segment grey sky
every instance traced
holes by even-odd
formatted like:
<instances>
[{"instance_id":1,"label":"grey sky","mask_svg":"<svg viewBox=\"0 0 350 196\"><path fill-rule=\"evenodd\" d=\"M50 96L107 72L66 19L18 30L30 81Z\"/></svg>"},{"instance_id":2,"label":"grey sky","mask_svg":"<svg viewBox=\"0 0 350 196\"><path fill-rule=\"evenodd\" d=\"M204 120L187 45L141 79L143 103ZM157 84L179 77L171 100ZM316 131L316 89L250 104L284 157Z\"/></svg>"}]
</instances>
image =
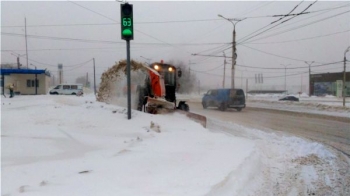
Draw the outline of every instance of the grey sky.
<instances>
[{"instance_id":1,"label":"grey sky","mask_svg":"<svg viewBox=\"0 0 350 196\"><path fill-rule=\"evenodd\" d=\"M262 17L280 14L287 14L302 1L286 2L282 1L266 2L243 1L181 2L164 2L130 1L134 8L135 35L131 45L131 57L136 60L147 61L139 56L150 58L152 62L163 60L180 60L187 64L191 61L191 68L203 85L214 87L222 86L223 58L214 57L210 58L190 55L208 50L200 54L209 54L222 55L224 50L232 40L232 33L233 27L231 23L216 16L220 14L228 18L248 18L236 25L237 39L237 50L236 85L244 87L248 77L250 86L255 84L255 74L263 73L265 86L283 88L285 69L276 70L251 68L245 66L268 68L284 68L283 63L291 68L296 67L306 67L302 69L293 69L287 70L287 75L304 72L302 79L300 74L287 77L288 85L306 85L308 78L308 67L303 61L317 61L313 65L321 63L329 63L343 60L345 50L350 44L350 3L345 1L339 2L330 2L318 1L307 10L312 13L298 16L261 34L240 45L239 42L246 36L278 19L277 17ZM24 34L24 17L27 21L27 35L51 37L46 39L39 39L28 36L28 51L29 63L35 64L38 68L51 70L55 74L57 70L57 64L62 63L64 67L65 82L74 82L77 77L84 75L88 72L92 80L92 61L79 67L74 65L88 61L95 57L97 77L115 62L126 58L125 41L120 39L120 3L115 1L78 1L74 2L62 1L50 1L23 2L1 1L1 63L15 63L16 59L9 50L21 54L25 54L25 40L23 36L15 36L15 34ZM335 72L342 71L343 63L317 67L311 69L315 72ZM300 13L314 1L303 1L292 13ZM231 61L229 61L226 70L226 87L230 85L231 67ZM225 50L226 56L231 56L231 49ZM26 67L25 55L20 62ZM57 40L57 38L69 38L72 40ZM189 22L189 20L206 20L204 21ZM265 28L269 28L280 23L276 23ZM337 9L329 9L341 6L345 6ZM170 21L188 21L186 22L168 22ZM203 73L194 71L208 71ZM93 42L87 40L99 40ZM263 16L256 18L250 17ZM275 78L268 77L280 76Z\"/></svg>"}]
</instances>

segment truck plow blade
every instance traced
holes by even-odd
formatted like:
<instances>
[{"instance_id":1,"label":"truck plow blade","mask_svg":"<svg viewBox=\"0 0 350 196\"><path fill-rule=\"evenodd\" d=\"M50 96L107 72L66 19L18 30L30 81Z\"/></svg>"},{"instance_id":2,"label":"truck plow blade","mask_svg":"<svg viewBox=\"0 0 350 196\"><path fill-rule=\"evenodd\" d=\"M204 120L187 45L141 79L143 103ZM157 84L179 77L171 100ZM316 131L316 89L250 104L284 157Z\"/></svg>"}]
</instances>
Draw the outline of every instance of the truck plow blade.
<instances>
[{"instance_id":1,"label":"truck plow blade","mask_svg":"<svg viewBox=\"0 0 350 196\"><path fill-rule=\"evenodd\" d=\"M205 129L207 125L207 118L205 116L193 113L180 110L177 110L175 111L185 115L189 118L195 121L196 122L200 123Z\"/></svg>"},{"instance_id":2,"label":"truck plow blade","mask_svg":"<svg viewBox=\"0 0 350 196\"><path fill-rule=\"evenodd\" d=\"M174 103L166 101L165 99L160 98L156 98L148 97L147 100L147 106L145 107L154 107L170 109L174 109L175 107Z\"/></svg>"}]
</instances>

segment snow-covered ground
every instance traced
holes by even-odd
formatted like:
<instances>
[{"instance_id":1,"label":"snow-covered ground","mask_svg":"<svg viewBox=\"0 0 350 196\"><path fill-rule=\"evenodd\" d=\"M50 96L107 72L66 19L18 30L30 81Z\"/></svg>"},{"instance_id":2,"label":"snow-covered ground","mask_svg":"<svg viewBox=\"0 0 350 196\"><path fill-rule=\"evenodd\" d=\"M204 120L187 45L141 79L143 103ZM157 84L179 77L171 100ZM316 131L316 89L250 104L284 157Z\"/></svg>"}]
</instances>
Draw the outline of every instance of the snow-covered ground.
<instances>
[{"instance_id":1,"label":"snow-covered ground","mask_svg":"<svg viewBox=\"0 0 350 196\"><path fill-rule=\"evenodd\" d=\"M345 172L349 166L349 159L323 145L300 138L287 136L280 133L269 133L223 122L211 120L206 128L180 114L152 115L132 110L132 119L128 121L125 107L96 102L93 95L85 95L84 97L39 95L41 96L17 96L12 99L1 98L1 196L23 195L52 196L72 195L76 196L135 195L172 195L176 196L195 195L221 196L226 195L349 195L349 173ZM224 130L231 130L230 135Z\"/></svg>"}]
</instances>

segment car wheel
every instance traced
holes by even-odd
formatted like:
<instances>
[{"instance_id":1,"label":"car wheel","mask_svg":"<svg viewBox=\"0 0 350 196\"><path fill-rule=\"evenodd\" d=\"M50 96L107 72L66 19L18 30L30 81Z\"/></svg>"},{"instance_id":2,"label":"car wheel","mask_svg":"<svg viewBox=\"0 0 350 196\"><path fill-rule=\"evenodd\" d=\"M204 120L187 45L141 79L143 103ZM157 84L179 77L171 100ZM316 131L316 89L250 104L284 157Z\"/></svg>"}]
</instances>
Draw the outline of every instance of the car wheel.
<instances>
[{"instance_id":1,"label":"car wheel","mask_svg":"<svg viewBox=\"0 0 350 196\"><path fill-rule=\"evenodd\" d=\"M221 103L219 107L219 108L221 111L225 111L226 109L227 108L225 103Z\"/></svg>"},{"instance_id":2,"label":"car wheel","mask_svg":"<svg viewBox=\"0 0 350 196\"><path fill-rule=\"evenodd\" d=\"M204 109L207 109L208 106L207 105L204 101L202 104L202 105Z\"/></svg>"},{"instance_id":3,"label":"car wheel","mask_svg":"<svg viewBox=\"0 0 350 196\"><path fill-rule=\"evenodd\" d=\"M76 95L76 93L72 93L72 95Z\"/></svg>"},{"instance_id":4,"label":"car wheel","mask_svg":"<svg viewBox=\"0 0 350 196\"><path fill-rule=\"evenodd\" d=\"M237 108L237 111L240 111L238 112L242 111L242 108Z\"/></svg>"}]
</instances>

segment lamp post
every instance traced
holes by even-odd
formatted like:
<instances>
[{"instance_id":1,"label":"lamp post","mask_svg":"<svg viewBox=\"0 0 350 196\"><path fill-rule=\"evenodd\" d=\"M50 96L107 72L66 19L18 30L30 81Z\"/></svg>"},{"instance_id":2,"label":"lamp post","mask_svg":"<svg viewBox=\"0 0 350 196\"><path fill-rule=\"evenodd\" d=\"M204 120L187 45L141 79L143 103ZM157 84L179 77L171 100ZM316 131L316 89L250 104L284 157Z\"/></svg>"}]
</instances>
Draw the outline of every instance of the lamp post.
<instances>
[{"instance_id":1,"label":"lamp post","mask_svg":"<svg viewBox=\"0 0 350 196\"><path fill-rule=\"evenodd\" d=\"M150 65L150 61L151 59L141 56L140 57L147 60L148 61L148 65Z\"/></svg>"},{"instance_id":2,"label":"lamp post","mask_svg":"<svg viewBox=\"0 0 350 196\"><path fill-rule=\"evenodd\" d=\"M285 67L285 89L284 87L286 93L287 92L286 85L287 87L286 82L286 70L288 65L289 65L291 64L284 65L285 64L280 64L283 65Z\"/></svg>"},{"instance_id":3,"label":"lamp post","mask_svg":"<svg viewBox=\"0 0 350 196\"><path fill-rule=\"evenodd\" d=\"M343 79L343 88L342 92L343 96L343 107L345 107L345 100L346 94L345 96L346 81L346 53L350 50L350 46L345 50L344 55L344 64Z\"/></svg>"},{"instance_id":4,"label":"lamp post","mask_svg":"<svg viewBox=\"0 0 350 196\"><path fill-rule=\"evenodd\" d=\"M189 61L189 76L191 76L191 64L197 64L195 63L191 63L190 59Z\"/></svg>"},{"instance_id":5,"label":"lamp post","mask_svg":"<svg viewBox=\"0 0 350 196\"><path fill-rule=\"evenodd\" d=\"M37 95L37 90L38 84L37 77L37 73L35 73L35 95ZM37 70L37 67L35 65L31 64L29 64L35 67L35 70Z\"/></svg>"},{"instance_id":6,"label":"lamp post","mask_svg":"<svg viewBox=\"0 0 350 196\"><path fill-rule=\"evenodd\" d=\"M306 60L305 63L309 65L309 98L311 95L311 65L315 62L313 61L310 63L309 64Z\"/></svg>"},{"instance_id":7,"label":"lamp post","mask_svg":"<svg viewBox=\"0 0 350 196\"><path fill-rule=\"evenodd\" d=\"M218 17L220 17L230 22L233 26L233 33L232 50L232 60L231 77L231 88L235 88L235 84L234 80L235 74L235 68L237 56L236 49L236 34L235 27L237 23L244 20L246 18L240 19L234 19L226 18L223 16L219 14ZM236 22L233 22L234 21Z\"/></svg>"}]
</instances>

